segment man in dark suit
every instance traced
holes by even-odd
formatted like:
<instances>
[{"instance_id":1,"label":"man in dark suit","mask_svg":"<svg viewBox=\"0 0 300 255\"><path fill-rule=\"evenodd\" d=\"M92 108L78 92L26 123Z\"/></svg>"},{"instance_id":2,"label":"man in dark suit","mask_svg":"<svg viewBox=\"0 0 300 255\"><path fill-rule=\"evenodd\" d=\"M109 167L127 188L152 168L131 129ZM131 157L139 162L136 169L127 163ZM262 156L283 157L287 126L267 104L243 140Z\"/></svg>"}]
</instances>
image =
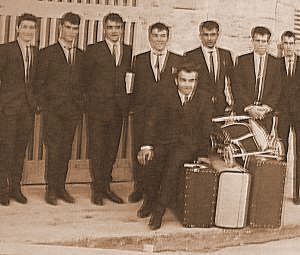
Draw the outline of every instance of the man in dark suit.
<instances>
[{"instance_id":1,"label":"man in dark suit","mask_svg":"<svg viewBox=\"0 0 300 255\"><path fill-rule=\"evenodd\" d=\"M176 67L177 73L176 72L175 82L177 89L167 87L160 89L155 97L155 102L149 109L146 119L144 137L144 144L138 154L138 159L141 164L149 166L146 172L147 184L151 186L158 178L161 178L160 192L156 199L149 223L150 229L154 230L160 228L162 220L166 207L169 206L173 196L175 196L178 177L178 171L182 170L183 164L192 160L198 157L207 157L209 146L209 137L211 126L212 108L209 102L211 98L209 93L201 89L203 86L207 86L208 79L199 71L195 65L188 63L183 63ZM155 194L158 190L152 190Z\"/></svg>"},{"instance_id":2,"label":"man in dark suit","mask_svg":"<svg viewBox=\"0 0 300 255\"><path fill-rule=\"evenodd\" d=\"M167 44L169 40L169 29L164 23L155 23L149 26L148 34L150 46L151 47L150 51L135 56L134 61L134 69L135 77L133 91L133 99L132 106L134 114L134 119L133 123L134 129L134 186L134 190L129 197L129 201L136 202L142 199L144 191L144 185L143 183L147 181L143 176L143 167L141 167L137 161L136 156L143 142L145 115L146 105L152 102L153 89L159 89L163 86L172 84L173 86L172 67L179 61L180 56L167 50ZM151 199L146 195L146 199L144 200L144 204L138 214L140 217L144 217L149 214Z\"/></svg>"},{"instance_id":3,"label":"man in dark suit","mask_svg":"<svg viewBox=\"0 0 300 255\"><path fill-rule=\"evenodd\" d=\"M89 147L88 151L92 166L92 202L97 205L103 205L103 197L117 203L123 203L123 200L114 193L110 188L111 175L114 161L115 163L121 132L123 117L127 117L128 111L128 98L126 94L125 77L127 71L130 71L131 67L132 48L121 41L123 36L124 26L123 19L117 14L111 13L103 18L104 34L105 40L89 46L87 48L85 66L85 76L86 80L88 101L87 108L88 115Z\"/></svg>"},{"instance_id":4,"label":"man in dark suit","mask_svg":"<svg viewBox=\"0 0 300 255\"><path fill-rule=\"evenodd\" d=\"M296 141L297 142L295 159L299 158L300 139L299 110L299 98L300 66L300 58L295 53L295 34L290 31L285 31L281 36L281 44L283 52L283 56L281 59L282 90L280 98L278 110L279 110L279 122L278 127L279 137L282 138L284 144L287 152L288 146L288 139L290 127L291 126L295 129L296 133ZM300 180L300 160L296 160L294 175L294 179L293 202L296 204L300 204L299 192Z\"/></svg>"},{"instance_id":5,"label":"man in dark suit","mask_svg":"<svg viewBox=\"0 0 300 255\"><path fill-rule=\"evenodd\" d=\"M272 124L272 113L277 110L281 89L281 84L280 61L276 58L268 53L268 48L270 41L271 34L270 30L265 27L258 26L252 29L251 33L253 48L253 52L237 57L234 75L234 80L232 85L232 89L235 105L235 111L239 114L246 112L252 117L258 121L270 132Z\"/></svg>"},{"instance_id":6,"label":"man in dark suit","mask_svg":"<svg viewBox=\"0 0 300 255\"><path fill-rule=\"evenodd\" d=\"M56 43L40 51L35 88L36 93L39 97L39 104L44 113L45 143L47 148L46 179L48 184L45 197L46 202L52 205L57 205L57 199L61 199L66 202L71 203L75 202L74 198L65 190L65 184L68 167L68 162L71 156L72 144L76 127L80 120L82 114L84 89L82 79L83 52L75 46L79 32L80 16L71 12L62 15L60 26L60 37Z\"/></svg>"},{"instance_id":7,"label":"man in dark suit","mask_svg":"<svg viewBox=\"0 0 300 255\"><path fill-rule=\"evenodd\" d=\"M26 146L33 129L33 124L35 105L35 101L33 97L31 83L35 74L37 49L33 44L33 40L37 29L37 21L36 17L30 14L24 14L19 17L16 29L17 31L17 40L0 46L0 115L1 119L0 126L0 204L5 205L9 205L9 198L13 198L18 202L23 204L27 203L27 198L22 194L20 182L21 182Z\"/></svg>"},{"instance_id":8,"label":"man in dark suit","mask_svg":"<svg viewBox=\"0 0 300 255\"><path fill-rule=\"evenodd\" d=\"M233 64L232 57L230 51L215 46L217 42L219 35L219 25L217 22L209 20L209 21L202 22L199 26L199 35L201 42L201 46L197 48L190 51L186 52L187 61L191 61L195 63L200 65L202 74L209 76L210 82L206 88L211 94L211 100L214 107L214 116L224 115L225 112L230 111L230 107L233 104L232 99L230 84L232 78Z\"/></svg>"}]
</instances>

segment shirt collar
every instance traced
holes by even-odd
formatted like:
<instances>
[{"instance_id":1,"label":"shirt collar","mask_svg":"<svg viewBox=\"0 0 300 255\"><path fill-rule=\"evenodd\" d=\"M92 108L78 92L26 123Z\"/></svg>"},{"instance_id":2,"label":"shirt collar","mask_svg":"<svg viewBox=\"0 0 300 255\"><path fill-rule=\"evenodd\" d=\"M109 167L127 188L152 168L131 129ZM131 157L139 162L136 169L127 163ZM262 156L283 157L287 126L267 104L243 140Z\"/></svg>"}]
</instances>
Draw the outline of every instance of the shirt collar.
<instances>
[{"instance_id":1,"label":"shirt collar","mask_svg":"<svg viewBox=\"0 0 300 255\"><path fill-rule=\"evenodd\" d=\"M284 57L286 62L289 62L291 59L292 64L294 62L296 57L294 53L292 57L285 57L287 56Z\"/></svg>"},{"instance_id":2,"label":"shirt collar","mask_svg":"<svg viewBox=\"0 0 300 255\"><path fill-rule=\"evenodd\" d=\"M180 92L180 90L178 90L178 93L182 101L183 102L186 96L186 95ZM190 100L193 93L192 91L189 95L187 95L189 100Z\"/></svg>"},{"instance_id":3,"label":"shirt collar","mask_svg":"<svg viewBox=\"0 0 300 255\"><path fill-rule=\"evenodd\" d=\"M211 52L215 53L216 51L216 47L214 46L213 48L209 48L202 45L201 46L201 47L204 53L209 54Z\"/></svg>"},{"instance_id":4,"label":"shirt collar","mask_svg":"<svg viewBox=\"0 0 300 255\"><path fill-rule=\"evenodd\" d=\"M20 47L25 48L27 47L25 46L31 46L31 42L28 43L24 41L18 37L17 40L18 43Z\"/></svg>"},{"instance_id":5,"label":"shirt collar","mask_svg":"<svg viewBox=\"0 0 300 255\"><path fill-rule=\"evenodd\" d=\"M71 49L76 48L74 46L70 48L65 42L65 41L60 38L59 37L58 41L62 48L67 49Z\"/></svg>"},{"instance_id":6,"label":"shirt collar","mask_svg":"<svg viewBox=\"0 0 300 255\"><path fill-rule=\"evenodd\" d=\"M152 55L156 55L165 56L167 53L167 49L163 49L165 50L159 52L155 50L152 48L151 49L151 53Z\"/></svg>"},{"instance_id":7,"label":"shirt collar","mask_svg":"<svg viewBox=\"0 0 300 255\"><path fill-rule=\"evenodd\" d=\"M110 50L114 49L113 48L113 45L116 45L119 49L120 45L120 40L116 42L113 42L106 38L105 40Z\"/></svg>"},{"instance_id":8,"label":"shirt collar","mask_svg":"<svg viewBox=\"0 0 300 255\"><path fill-rule=\"evenodd\" d=\"M264 55L260 55L254 52L252 53L254 53L254 57L258 59L259 59L261 56L264 60L267 54L266 52Z\"/></svg>"}]
</instances>

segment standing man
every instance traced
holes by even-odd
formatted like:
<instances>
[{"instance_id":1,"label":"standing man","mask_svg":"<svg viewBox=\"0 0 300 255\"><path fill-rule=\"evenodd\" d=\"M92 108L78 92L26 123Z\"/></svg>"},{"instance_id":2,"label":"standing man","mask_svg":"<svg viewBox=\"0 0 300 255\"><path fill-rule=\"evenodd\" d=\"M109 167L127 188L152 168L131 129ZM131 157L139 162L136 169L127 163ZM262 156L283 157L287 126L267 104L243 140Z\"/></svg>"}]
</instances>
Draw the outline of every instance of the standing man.
<instances>
[{"instance_id":1,"label":"standing man","mask_svg":"<svg viewBox=\"0 0 300 255\"><path fill-rule=\"evenodd\" d=\"M151 205L153 200L150 196L145 189L148 185L146 185L147 180L143 176L144 167L141 167L137 161L136 155L143 144L145 117L145 112L147 108L147 105L153 103L153 94L155 89L160 90L162 86L168 86L173 85L172 68L180 60L180 56L167 50L167 46L169 39L169 29L164 23L156 23L149 26L148 33L148 37L151 49L144 53L135 56L134 67L135 78L133 95L134 127L134 175L134 191L129 197L129 202L136 202L142 199L144 192L146 193L144 202L141 208L138 212L139 217L147 217L150 213ZM155 183L157 187L157 193L159 188L159 179Z\"/></svg>"},{"instance_id":2,"label":"standing man","mask_svg":"<svg viewBox=\"0 0 300 255\"><path fill-rule=\"evenodd\" d=\"M281 60L282 89L280 100L279 109L279 137L282 138L285 145L287 152L288 146L288 138L290 127L290 125L293 126L296 133L296 155L293 156L296 160L294 173L294 177L293 202L298 205L300 204L299 192L300 180L300 122L299 111L300 107L299 103L300 89L299 82L300 84L300 58L295 53L295 34L290 31L284 31L281 37L281 41L283 52L283 56Z\"/></svg>"},{"instance_id":3,"label":"standing man","mask_svg":"<svg viewBox=\"0 0 300 255\"><path fill-rule=\"evenodd\" d=\"M213 116L218 116L223 115L228 110L227 106L231 106L233 104L230 86L230 82L232 79L233 64L232 57L230 51L217 47L216 46L217 41L219 36L219 24L214 21L211 20L203 22L199 25L199 37L201 41L201 46L197 48L186 53L187 61L191 61L195 63L200 65L201 72L209 77L210 81L207 88L202 88L208 90L211 94L211 102L213 106L214 110Z\"/></svg>"},{"instance_id":4,"label":"standing man","mask_svg":"<svg viewBox=\"0 0 300 255\"><path fill-rule=\"evenodd\" d=\"M33 129L34 110L36 105L33 96L31 83L35 74L37 50L33 43L37 28L37 18L31 14L26 13L19 17L16 29L17 33L17 40L0 46L0 116L1 120L0 125L0 204L7 206L9 203L9 198L12 198L18 202L23 204L27 203L27 199L21 192L21 183L26 146Z\"/></svg>"},{"instance_id":5,"label":"standing man","mask_svg":"<svg viewBox=\"0 0 300 255\"><path fill-rule=\"evenodd\" d=\"M272 125L272 113L277 110L281 89L281 84L280 61L268 53L268 49L270 42L271 33L269 29L265 27L259 26L252 29L251 33L253 48L253 52L240 56L237 58L234 76L234 81L232 85L232 89L235 105L235 111L240 114L246 112L252 117L262 123L269 133Z\"/></svg>"},{"instance_id":6,"label":"standing man","mask_svg":"<svg viewBox=\"0 0 300 255\"><path fill-rule=\"evenodd\" d=\"M182 63L176 67L175 85L178 89L162 88L155 98L155 103L151 105L147 112L146 119L144 137L144 144L138 154L138 160L143 165L148 165L145 178L151 183L155 182L158 175L161 178L159 195L156 196L150 218L149 225L150 229L154 230L160 228L165 209L170 205L170 202L176 193L176 189L178 177L178 172L183 170L183 164L193 160L198 157L207 157L209 148L209 137L211 126L212 108L209 102L211 98L209 93L202 89L209 82L206 76L201 74L197 68L193 63ZM152 191L156 193L157 189Z\"/></svg>"},{"instance_id":7,"label":"standing man","mask_svg":"<svg viewBox=\"0 0 300 255\"><path fill-rule=\"evenodd\" d=\"M40 101L39 104L44 112L45 142L47 149L46 178L48 184L45 199L48 204L57 205L57 199L61 199L66 202L70 203L74 203L74 198L65 190L65 184L68 167L68 162L71 156L72 144L76 127L80 120L82 114L83 102L83 89L82 74L83 52L76 47L79 32L80 16L69 11L62 16L60 24L60 35L58 42L40 51L35 89Z\"/></svg>"},{"instance_id":8,"label":"standing man","mask_svg":"<svg viewBox=\"0 0 300 255\"><path fill-rule=\"evenodd\" d=\"M118 203L123 203L123 200L110 189L110 185L112 169L116 158L121 132L123 117L128 117L128 98L126 94L125 77L127 71L130 71L131 67L132 47L123 44L123 39L124 23L119 14L114 13L110 13L103 18L104 34L105 40L89 46L87 48L85 67L86 70L85 75L87 85L88 107L87 105L88 117L89 141L89 155L92 165L92 202L97 205L103 205L103 198L107 198L112 201Z\"/></svg>"}]
</instances>

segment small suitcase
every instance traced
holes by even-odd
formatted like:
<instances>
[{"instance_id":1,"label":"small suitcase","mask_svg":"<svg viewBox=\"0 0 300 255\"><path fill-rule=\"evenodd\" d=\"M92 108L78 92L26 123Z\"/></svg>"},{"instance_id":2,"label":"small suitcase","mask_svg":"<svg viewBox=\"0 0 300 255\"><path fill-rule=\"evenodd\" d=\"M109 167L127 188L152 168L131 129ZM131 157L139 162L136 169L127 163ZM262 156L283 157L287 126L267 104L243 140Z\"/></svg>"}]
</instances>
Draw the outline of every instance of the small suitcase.
<instances>
[{"instance_id":1,"label":"small suitcase","mask_svg":"<svg viewBox=\"0 0 300 255\"><path fill-rule=\"evenodd\" d=\"M248 169L252 176L252 180L249 204L248 220L249 220L250 227L257 227L276 228L281 226L282 207L283 201L284 192L284 188L286 169L286 163L275 159L267 159L255 156L251 157L249 162Z\"/></svg>"},{"instance_id":2,"label":"small suitcase","mask_svg":"<svg viewBox=\"0 0 300 255\"><path fill-rule=\"evenodd\" d=\"M247 222L247 215L250 185L251 178L250 174L246 172L246 170L240 167L236 167L234 168L228 168L224 170L220 173L219 178L219 182L217 199L215 221L215 225L219 227L230 228L242 228L246 226Z\"/></svg>"},{"instance_id":3,"label":"small suitcase","mask_svg":"<svg viewBox=\"0 0 300 255\"><path fill-rule=\"evenodd\" d=\"M210 166L205 165L201 164L185 164L184 168L180 174L177 193L177 200L175 212L178 218L185 227L209 227L214 226L214 221L216 200L217 190L218 176L218 172Z\"/></svg>"}]
</instances>

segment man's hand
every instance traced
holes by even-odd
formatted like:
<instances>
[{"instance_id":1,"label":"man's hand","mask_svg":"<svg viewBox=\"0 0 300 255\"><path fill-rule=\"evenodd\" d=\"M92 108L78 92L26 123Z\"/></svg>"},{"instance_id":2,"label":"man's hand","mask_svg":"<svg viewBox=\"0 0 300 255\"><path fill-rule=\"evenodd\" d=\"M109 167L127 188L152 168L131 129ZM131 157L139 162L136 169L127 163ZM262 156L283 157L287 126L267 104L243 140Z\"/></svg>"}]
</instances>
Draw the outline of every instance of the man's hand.
<instances>
[{"instance_id":1,"label":"man's hand","mask_svg":"<svg viewBox=\"0 0 300 255\"><path fill-rule=\"evenodd\" d=\"M245 108L245 111L254 119L258 119L260 120L264 119L267 113L271 112L272 109L269 106L265 105L260 105L258 106L254 105L250 105Z\"/></svg>"},{"instance_id":2,"label":"man's hand","mask_svg":"<svg viewBox=\"0 0 300 255\"><path fill-rule=\"evenodd\" d=\"M153 149L141 149L138 153L137 158L139 163L144 166L146 165L148 161L152 160L154 156L154 153Z\"/></svg>"}]
</instances>

